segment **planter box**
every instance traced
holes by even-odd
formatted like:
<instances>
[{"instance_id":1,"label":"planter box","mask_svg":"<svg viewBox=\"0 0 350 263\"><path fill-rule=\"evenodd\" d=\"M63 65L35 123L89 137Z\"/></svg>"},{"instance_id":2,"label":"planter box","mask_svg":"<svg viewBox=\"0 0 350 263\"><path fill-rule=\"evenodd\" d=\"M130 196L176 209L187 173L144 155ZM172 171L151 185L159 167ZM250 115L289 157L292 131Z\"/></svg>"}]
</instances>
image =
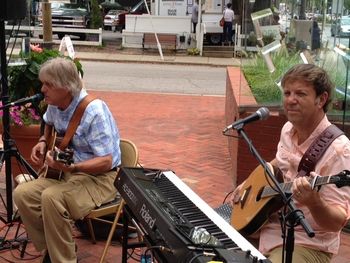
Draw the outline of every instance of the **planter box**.
<instances>
[{"instance_id":1,"label":"planter box","mask_svg":"<svg viewBox=\"0 0 350 263\"><path fill-rule=\"evenodd\" d=\"M230 67L227 68L226 89L225 114L226 124L228 125L237 119L242 118L254 112L260 107L257 103L243 74L242 73L240 68ZM270 116L267 120L251 123L244 128L245 131L262 157L267 161L272 160L275 156L282 126L283 126L286 121L286 117L282 114L278 107L274 111L269 106L270 112ZM228 150L230 154L232 166L232 172L233 180L237 185L246 179L259 163L250 152L244 139L239 139L231 137L228 137ZM238 135L237 134L234 130L234 135Z\"/></svg>"}]
</instances>

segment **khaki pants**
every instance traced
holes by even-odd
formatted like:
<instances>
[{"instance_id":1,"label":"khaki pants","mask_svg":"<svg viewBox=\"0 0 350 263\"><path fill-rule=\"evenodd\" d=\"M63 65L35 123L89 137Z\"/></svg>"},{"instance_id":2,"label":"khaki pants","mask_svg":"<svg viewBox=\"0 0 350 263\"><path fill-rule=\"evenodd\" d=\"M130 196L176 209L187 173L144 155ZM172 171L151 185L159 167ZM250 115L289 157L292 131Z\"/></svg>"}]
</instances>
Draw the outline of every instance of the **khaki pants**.
<instances>
[{"instance_id":1,"label":"khaki pants","mask_svg":"<svg viewBox=\"0 0 350 263\"><path fill-rule=\"evenodd\" d=\"M323 252L309 248L299 246L295 246L294 248L292 262L295 263L329 263L332 257L332 254L324 252ZM278 247L269 252L268 259L273 263L281 263L282 261L282 247Z\"/></svg>"},{"instance_id":2,"label":"khaki pants","mask_svg":"<svg viewBox=\"0 0 350 263\"><path fill-rule=\"evenodd\" d=\"M18 185L14 191L14 201L18 208L19 213L29 236L38 251L48 250L52 263L69 263L77 262L74 240L72 236L72 220L80 219L87 215L90 211L98 205L97 203L111 201L116 195L116 191L113 182L117 172L109 172L95 177L82 173L73 175L69 174L64 176L62 180L58 181L53 179L40 178L29 182ZM98 195L97 202L96 197L91 195L92 189L95 189L94 193Z\"/></svg>"}]
</instances>

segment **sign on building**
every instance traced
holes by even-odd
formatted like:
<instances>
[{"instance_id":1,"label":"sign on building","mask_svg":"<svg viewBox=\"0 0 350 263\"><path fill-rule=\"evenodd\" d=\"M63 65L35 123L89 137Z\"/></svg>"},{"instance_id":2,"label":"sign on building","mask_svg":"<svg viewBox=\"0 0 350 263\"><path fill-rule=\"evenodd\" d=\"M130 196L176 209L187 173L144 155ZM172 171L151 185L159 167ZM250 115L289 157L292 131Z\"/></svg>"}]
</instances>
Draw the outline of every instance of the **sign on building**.
<instances>
[{"instance_id":1,"label":"sign on building","mask_svg":"<svg viewBox=\"0 0 350 263\"><path fill-rule=\"evenodd\" d=\"M160 0L159 3L159 15L162 16L186 16L187 10L187 0Z\"/></svg>"}]
</instances>

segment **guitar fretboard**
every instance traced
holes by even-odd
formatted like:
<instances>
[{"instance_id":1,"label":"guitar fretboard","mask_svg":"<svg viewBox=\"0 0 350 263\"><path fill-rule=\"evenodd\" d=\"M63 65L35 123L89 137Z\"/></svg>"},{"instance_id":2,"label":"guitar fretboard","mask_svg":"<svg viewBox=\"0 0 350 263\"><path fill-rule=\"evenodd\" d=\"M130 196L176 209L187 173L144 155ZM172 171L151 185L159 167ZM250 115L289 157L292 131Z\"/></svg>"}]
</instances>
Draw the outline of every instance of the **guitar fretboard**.
<instances>
[{"instance_id":1,"label":"guitar fretboard","mask_svg":"<svg viewBox=\"0 0 350 263\"><path fill-rule=\"evenodd\" d=\"M332 182L331 178L333 177L331 176L316 176L318 177L308 179L308 182L315 187L320 186L326 184L328 184ZM272 186L265 186L263 190L261 195L262 199L264 197L271 197L279 194L276 188ZM285 183L280 183L279 185L283 192L287 193L291 193L291 190L293 182L289 182Z\"/></svg>"}]
</instances>

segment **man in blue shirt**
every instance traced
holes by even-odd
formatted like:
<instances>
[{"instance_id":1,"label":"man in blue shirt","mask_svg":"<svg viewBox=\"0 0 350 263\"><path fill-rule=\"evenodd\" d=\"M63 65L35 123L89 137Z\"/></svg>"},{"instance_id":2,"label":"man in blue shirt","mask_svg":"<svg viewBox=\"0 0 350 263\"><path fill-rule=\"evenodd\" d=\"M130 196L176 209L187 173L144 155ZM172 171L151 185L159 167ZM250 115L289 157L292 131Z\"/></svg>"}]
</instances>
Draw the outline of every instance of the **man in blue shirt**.
<instances>
[{"instance_id":1,"label":"man in blue shirt","mask_svg":"<svg viewBox=\"0 0 350 263\"><path fill-rule=\"evenodd\" d=\"M75 65L71 60L63 58L56 58L48 61L41 67L39 78L43 85L41 90L49 107L44 115L45 127L44 134L33 148L31 158L35 164L45 164L50 168L61 171L63 175L59 180L46 177L42 175L36 180L18 185L14 192L14 200L27 231L37 250L45 253L44 262L77 262L74 240L72 236L71 224L72 220L82 219L93 209L104 203L112 200L116 197L117 193L113 183L117 174L116 170L121 162L121 157L119 144L120 136L114 119L106 104L100 100L96 99L89 103L71 140L69 146L73 151L73 163L68 165L54 159L53 151L46 149L50 134L50 129L54 128L58 134L64 134L75 110L82 99L87 96Z\"/></svg>"}]
</instances>

